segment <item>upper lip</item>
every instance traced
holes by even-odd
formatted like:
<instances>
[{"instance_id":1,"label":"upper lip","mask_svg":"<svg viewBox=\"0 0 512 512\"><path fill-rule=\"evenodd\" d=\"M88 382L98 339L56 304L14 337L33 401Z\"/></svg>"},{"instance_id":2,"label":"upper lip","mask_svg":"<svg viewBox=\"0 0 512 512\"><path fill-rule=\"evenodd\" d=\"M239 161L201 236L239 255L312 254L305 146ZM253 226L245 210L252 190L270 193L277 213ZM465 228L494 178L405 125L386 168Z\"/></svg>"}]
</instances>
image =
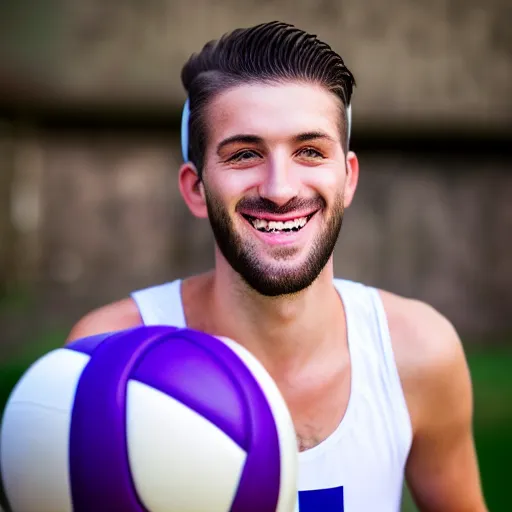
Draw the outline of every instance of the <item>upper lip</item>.
<instances>
[{"instance_id":1,"label":"upper lip","mask_svg":"<svg viewBox=\"0 0 512 512\"><path fill-rule=\"evenodd\" d=\"M246 210L238 212L242 215L247 216L258 219L269 221L283 222L290 221L301 218L311 216L319 210L313 210L301 212L292 212L288 214L280 215L273 214L269 213L263 213L247 211Z\"/></svg>"}]
</instances>

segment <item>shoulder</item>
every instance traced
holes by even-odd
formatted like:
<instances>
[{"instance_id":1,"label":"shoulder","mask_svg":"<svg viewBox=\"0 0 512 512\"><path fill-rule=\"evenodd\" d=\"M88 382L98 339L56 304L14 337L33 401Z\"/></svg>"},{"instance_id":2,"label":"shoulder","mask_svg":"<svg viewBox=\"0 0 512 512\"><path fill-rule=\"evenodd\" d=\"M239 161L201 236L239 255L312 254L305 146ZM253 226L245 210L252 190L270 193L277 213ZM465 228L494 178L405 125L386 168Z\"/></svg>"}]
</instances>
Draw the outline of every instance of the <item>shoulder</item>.
<instances>
[{"instance_id":1,"label":"shoulder","mask_svg":"<svg viewBox=\"0 0 512 512\"><path fill-rule=\"evenodd\" d=\"M430 305L420 301L403 297L381 290L380 293L386 313L396 362L413 425L417 429L431 421L433 417L446 412L467 415L471 408L471 390L469 373L463 348L459 335L451 322L442 314Z\"/></svg>"},{"instance_id":2,"label":"shoulder","mask_svg":"<svg viewBox=\"0 0 512 512\"><path fill-rule=\"evenodd\" d=\"M131 298L126 298L121 300L111 303L93 310L84 315L72 328L65 343L81 338L107 332L126 329L144 324L135 301Z\"/></svg>"},{"instance_id":3,"label":"shoulder","mask_svg":"<svg viewBox=\"0 0 512 512\"><path fill-rule=\"evenodd\" d=\"M421 301L400 296L383 290L378 290L385 309L392 338L399 343L404 341L408 345L413 343L424 344L424 349L436 349L432 352L437 353L438 349L449 349L454 343L458 345L458 335L452 323L442 314L429 304ZM433 333L437 334L433 341L432 337Z\"/></svg>"}]
</instances>

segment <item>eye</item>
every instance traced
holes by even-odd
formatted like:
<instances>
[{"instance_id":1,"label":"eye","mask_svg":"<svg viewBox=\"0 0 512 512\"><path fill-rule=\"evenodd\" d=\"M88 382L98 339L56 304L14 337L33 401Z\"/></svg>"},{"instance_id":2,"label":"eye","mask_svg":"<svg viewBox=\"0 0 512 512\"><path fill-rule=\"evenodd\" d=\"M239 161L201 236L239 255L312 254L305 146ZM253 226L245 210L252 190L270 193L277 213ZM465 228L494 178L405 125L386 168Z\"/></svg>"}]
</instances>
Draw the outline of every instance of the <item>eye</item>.
<instances>
[{"instance_id":1,"label":"eye","mask_svg":"<svg viewBox=\"0 0 512 512\"><path fill-rule=\"evenodd\" d=\"M259 157L259 156L255 151L246 149L241 151L230 157L227 161L230 162L242 162L250 160Z\"/></svg>"},{"instance_id":2,"label":"eye","mask_svg":"<svg viewBox=\"0 0 512 512\"><path fill-rule=\"evenodd\" d=\"M298 153L299 155L307 158L312 159L324 158L324 155L322 154L317 150L313 148L308 147L301 149Z\"/></svg>"}]
</instances>

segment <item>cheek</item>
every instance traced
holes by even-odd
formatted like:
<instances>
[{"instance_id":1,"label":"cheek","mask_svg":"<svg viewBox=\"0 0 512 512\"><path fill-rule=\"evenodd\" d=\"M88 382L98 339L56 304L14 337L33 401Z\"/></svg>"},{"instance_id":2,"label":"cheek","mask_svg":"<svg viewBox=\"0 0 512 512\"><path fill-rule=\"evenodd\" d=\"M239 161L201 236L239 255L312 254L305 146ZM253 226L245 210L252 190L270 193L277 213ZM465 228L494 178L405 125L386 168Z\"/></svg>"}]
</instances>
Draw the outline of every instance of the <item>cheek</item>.
<instances>
[{"instance_id":1,"label":"cheek","mask_svg":"<svg viewBox=\"0 0 512 512\"><path fill-rule=\"evenodd\" d=\"M231 178L233 177L223 176L221 180L204 179L204 185L205 193L210 200L222 206L224 210L231 213L235 208L238 202L243 196L243 189L238 181Z\"/></svg>"},{"instance_id":2,"label":"cheek","mask_svg":"<svg viewBox=\"0 0 512 512\"><path fill-rule=\"evenodd\" d=\"M344 189L346 181L346 176L345 169L341 169L339 165L335 166L321 166L314 168L310 168L307 173L303 173L303 177L302 182L305 187L314 190L322 196L328 199L335 197Z\"/></svg>"},{"instance_id":3,"label":"cheek","mask_svg":"<svg viewBox=\"0 0 512 512\"><path fill-rule=\"evenodd\" d=\"M234 205L243 197L258 187L261 180L261 171L254 169L245 169L243 170L218 171L214 180L208 180L207 186L215 193L217 197L221 198L225 204Z\"/></svg>"}]
</instances>

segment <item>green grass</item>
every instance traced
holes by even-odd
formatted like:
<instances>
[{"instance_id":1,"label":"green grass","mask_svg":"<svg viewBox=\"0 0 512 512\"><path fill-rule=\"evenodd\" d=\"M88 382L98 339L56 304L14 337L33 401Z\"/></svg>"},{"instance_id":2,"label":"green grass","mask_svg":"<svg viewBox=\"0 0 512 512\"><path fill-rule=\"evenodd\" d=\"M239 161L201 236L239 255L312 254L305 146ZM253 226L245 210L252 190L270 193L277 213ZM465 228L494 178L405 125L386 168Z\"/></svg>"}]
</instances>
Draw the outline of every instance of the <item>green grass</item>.
<instances>
[{"instance_id":1,"label":"green grass","mask_svg":"<svg viewBox=\"0 0 512 512\"><path fill-rule=\"evenodd\" d=\"M489 509L494 512L511 510L508 488L510 481L512 454L512 350L510 346L506 349L495 350L470 354L469 361L473 382L475 402L475 438L481 471L484 491Z\"/></svg>"},{"instance_id":2,"label":"green grass","mask_svg":"<svg viewBox=\"0 0 512 512\"><path fill-rule=\"evenodd\" d=\"M473 381L475 406L475 437L484 490L489 510L496 512L507 512L511 509L508 500L509 475L511 474L512 448L512 347L468 353L468 359ZM0 410L1 412L13 387L30 364L47 352L62 345L66 334L63 330L43 334L36 343L26 345L7 361L0 363ZM404 495L403 512L412 512L417 511L406 489Z\"/></svg>"}]
</instances>

